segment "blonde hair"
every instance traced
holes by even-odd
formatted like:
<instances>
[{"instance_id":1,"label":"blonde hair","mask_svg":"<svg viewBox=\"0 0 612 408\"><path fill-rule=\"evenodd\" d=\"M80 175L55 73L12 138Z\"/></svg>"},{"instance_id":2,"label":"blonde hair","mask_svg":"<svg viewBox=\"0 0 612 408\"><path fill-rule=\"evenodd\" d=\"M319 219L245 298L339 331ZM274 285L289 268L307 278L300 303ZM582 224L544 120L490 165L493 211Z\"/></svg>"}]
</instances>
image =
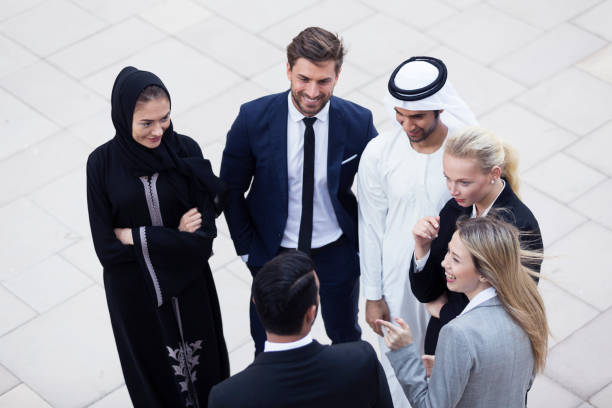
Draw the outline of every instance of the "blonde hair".
<instances>
[{"instance_id":1,"label":"blonde hair","mask_svg":"<svg viewBox=\"0 0 612 408\"><path fill-rule=\"evenodd\" d=\"M504 142L493 133L486 129L478 127L469 127L459 134L448 138L445 147L445 152L455 157L462 158L471 158L476 159L483 173L489 173L494 166L499 166L502 171L502 176L506 179L514 193L519 196L518 159L518 155L515 149L511 146Z\"/></svg>"},{"instance_id":2,"label":"blonde hair","mask_svg":"<svg viewBox=\"0 0 612 408\"><path fill-rule=\"evenodd\" d=\"M459 221L457 230L459 237L470 253L477 271L496 289L499 298L504 308L515 322L522 328L529 338L534 358L534 372L539 372L543 370L545 364L548 347L548 338L549 330L546 318L544 303L531 276L539 276L524 265L536 259L542 259L542 254L523 250L521 249L518 230L512 225L493 217L478 217Z\"/></svg>"}]
</instances>

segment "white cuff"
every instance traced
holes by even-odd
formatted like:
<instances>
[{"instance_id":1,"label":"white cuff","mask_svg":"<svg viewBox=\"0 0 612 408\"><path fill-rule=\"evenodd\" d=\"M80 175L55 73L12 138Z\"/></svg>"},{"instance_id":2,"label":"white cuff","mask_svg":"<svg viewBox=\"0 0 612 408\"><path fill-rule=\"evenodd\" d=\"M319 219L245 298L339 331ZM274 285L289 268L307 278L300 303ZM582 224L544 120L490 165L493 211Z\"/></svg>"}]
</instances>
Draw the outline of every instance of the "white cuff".
<instances>
[{"instance_id":1,"label":"white cuff","mask_svg":"<svg viewBox=\"0 0 612 408\"><path fill-rule=\"evenodd\" d=\"M430 251L428 251L425 256L421 259L417 260L413 255L414 268L414 272L417 273L422 271L429 257L430 253Z\"/></svg>"},{"instance_id":2,"label":"white cuff","mask_svg":"<svg viewBox=\"0 0 612 408\"><path fill-rule=\"evenodd\" d=\"M380 287L372 286L365 286L364 284L364 295L367 300L378 300L382 299L383 295L382 290Z\"/></svg>"},{"instance_id":3,"label":"white cuff","mask_svg":"<svg viewBox=\"0 0 612 408\"><path fill-rule=\"evenodd\" d=\"M246 263L248 262L249 254L245 254L243 255L238 255L241 257L242 261Z\"/></svg>"}]
</instances>

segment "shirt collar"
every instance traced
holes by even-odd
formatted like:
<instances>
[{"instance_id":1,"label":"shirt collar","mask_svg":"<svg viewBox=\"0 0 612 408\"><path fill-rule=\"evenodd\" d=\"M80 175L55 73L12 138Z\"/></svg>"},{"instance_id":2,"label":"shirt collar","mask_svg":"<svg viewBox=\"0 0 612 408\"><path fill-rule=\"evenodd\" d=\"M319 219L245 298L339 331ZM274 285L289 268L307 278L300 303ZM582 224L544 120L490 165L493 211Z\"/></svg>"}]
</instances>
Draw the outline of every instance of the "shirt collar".
<instances>
[{"instance_id":1,"label":"shirt collar","mask_svg":"<svg viewBox=\"0 0 612 408\"><path fill-rule=\"evenodd\" d=\"M288 105L289 115L291 119L295 122L299 122L305 117L302 113L298 111L293 102L291 92L288 92ZM323 122L327 122L329 115L329 109L331 98L318 113L314 116L318 120Z\"/></svg>"},{"instance_id":2,"label":"shirt collar","mask_svg":"<svg viewBox=\"0 0 612 408\"><path fill-rule=\"evenodd\" d=\"M461 313L460 315L462 315L473 309L481 304L497 295L496 289L492 286L483 290L476 295L472 299Z\"/></svg>"},{"instance_id":3,"label":"shirt collar","mask_svg":"<svg viewBox=\"0 0 612 408\"><path fill-rule=\"evenodd\" d=\"M272 352L285 351L294 349L302 347L312 343L313 339L309 332L306 336L296 341L287 343L277 343L266 341L264 347L264 352Z\"/></svg>"},{"instance_id":4,"label":"shirt collar","mask_svg":"<svg viewBox=\"0 0 612 408\"><path fill-rule=\"evenodd\" d=\"M494 204L505 189L505 182L503 179L499 179L503 182L502 188L496 197L488 208L484 210L480 217L482 217L486 216ZM473 205L471 218L476 218L477 216L476 206L474 203Z\"/></svg>"}]
</instances>

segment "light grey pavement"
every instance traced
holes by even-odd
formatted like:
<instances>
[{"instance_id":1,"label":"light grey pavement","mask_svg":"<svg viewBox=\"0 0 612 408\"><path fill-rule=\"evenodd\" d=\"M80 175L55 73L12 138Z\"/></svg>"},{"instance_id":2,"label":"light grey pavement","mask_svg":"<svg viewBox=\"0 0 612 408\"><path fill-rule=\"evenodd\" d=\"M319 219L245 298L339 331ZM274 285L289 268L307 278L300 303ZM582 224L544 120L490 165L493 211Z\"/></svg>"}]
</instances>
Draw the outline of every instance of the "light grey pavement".
<instances>
[{"instance_id":1,"label":"light grey pavement","mask_svg":"<svg viewBox=\"0 0 612 408\"><path fill-rule=\"evenodd\" d=\"M449 77L484 124L514 144L521 154L522 196L541 223L546 247L545 280L539 285L547 306L553 336L546 372L538 377L530 396L529 407L612 407L612 285L610 261L612 237L612 0L362 0L256 0L0 0L0 407L129 407L105 302L101 268L93 252L87 218L84 165L89 151L113 136L109 98L114 77L125 64L155 72L164 80L173 95L173 121L178 131L195 137L218 172L226 133L242 102L287 88L284 47L305 26L318 25L340 33L350 50L335 93L372 109L379 131L392 125L381 103L390 70L411 55L433 55L447 61ZM249 274L233 250L227 227L222 219L212 264L220 298L233 373L249 364L253 351L248 329ZM315 330L315 337L327 342L320 320ZM371 330L363 324L366 339L375 340Z\"/></svg>"}]
</instances>

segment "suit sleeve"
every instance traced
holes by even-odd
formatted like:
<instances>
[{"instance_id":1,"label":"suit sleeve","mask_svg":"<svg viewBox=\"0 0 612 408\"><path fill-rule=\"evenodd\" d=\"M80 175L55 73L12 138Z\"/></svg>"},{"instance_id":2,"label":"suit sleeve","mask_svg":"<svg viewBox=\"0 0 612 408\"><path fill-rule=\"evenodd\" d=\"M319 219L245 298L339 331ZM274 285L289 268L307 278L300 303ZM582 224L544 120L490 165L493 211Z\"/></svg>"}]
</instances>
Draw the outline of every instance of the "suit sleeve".
<instances>
[{"instance_id":1,"label":"suit sleeve","mask_svg":"<svg viewBox=\"0 0 612 408\"><path fill-rule=\"evenodd\" d=\"M225 215L233 242L238 255L248 254L253 233L253 228L248 209L245 194L250 185L255 169L255 161L250 148L244 108L242 108L227 135L226 144L223 152L220 175L221 179L227 184L229 190L228 201L225 210Z\"/></svg>"},{"instance_id":2,"label":"suit sleeve","mask_svg":"<svg viewBox=\"0 0 612 408\"><path fill-rule=\"evenodd\" d=\"M466 387L473 364L473 359L469 350L465 336L461 331L452 326L447 326L440 332L440 339L431 378L428 384L426 377L426 372L414 344L398 350L388 352L387 355L399 381L412 407L417 408L455 407L460 400Z\"/></svg>"},{"instance_id":3,"label":"suit sleeve","mask_svg":"<svg viewBox=\"0 0 612 408\"><path fill-rule=\"evenodd\" d=\"M100 158L92 155L87 162L87 200L90 225L95 251L101 263L104 268L125 263L136 262L136 257L133 247L124 245L115 237L112 215L111 203L106 192L104 178L104 167Z\"/></svg>"},{"instance_id":4,"label":"suit sleeve","mask_svg":"<svg viewBox=\"0 0 612 408\"><path fill-rule=\"evenodd\" d=\"M376 360L378 383L378 397L375 405L373 406L376 408L393 408L393 401L391 396L389 387L386 375L379 360L374 353L374 359Z\"/></svg>"},{"instance_id":5,"label":"suit sleeve","mask_svg":"<svg viewBox=\"0 0 612 408\"><path fill-rule=\"evenodd\" d=\"M366 300L378 300L382 298L382 246L385 230L385 225L388 208L387 198L381 182L378 170L379 158L374 144L370 142L364 151L359 166L357 182L358 206L358 224L360 259L360 264Z\"/></svg>"}]
</instances>

